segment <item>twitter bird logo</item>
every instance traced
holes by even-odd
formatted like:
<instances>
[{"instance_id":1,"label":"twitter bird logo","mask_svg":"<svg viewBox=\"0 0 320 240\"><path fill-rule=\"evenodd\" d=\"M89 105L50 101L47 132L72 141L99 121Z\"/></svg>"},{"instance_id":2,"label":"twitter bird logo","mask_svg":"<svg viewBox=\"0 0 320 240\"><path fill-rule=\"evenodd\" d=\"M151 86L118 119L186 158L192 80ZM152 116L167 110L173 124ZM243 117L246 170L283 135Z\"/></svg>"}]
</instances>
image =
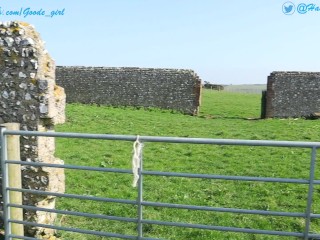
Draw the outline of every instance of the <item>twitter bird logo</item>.
<instances>
[{"instance_id":1,"label":"twitter bird logo","mask_svg":"<svg viewBox=\"0 0 320 240\"><path fill-rule=\"evenodd\" d=\"M293 5L288 5L290 6L284 6L285 13L290 13L292 11L293 7Z\"/></svg>"},{"instance_id":2,"label":"twitter bird logo","mask_svg":"<svg viewBox=\"0 0 320 240\"><path fill-rule=\"evenodd\" d=\"M295 5L291 2L285 2L282 7L282 10L284 14L288 15L292 15L295 11Z\"/></svg>"}]
</instances>

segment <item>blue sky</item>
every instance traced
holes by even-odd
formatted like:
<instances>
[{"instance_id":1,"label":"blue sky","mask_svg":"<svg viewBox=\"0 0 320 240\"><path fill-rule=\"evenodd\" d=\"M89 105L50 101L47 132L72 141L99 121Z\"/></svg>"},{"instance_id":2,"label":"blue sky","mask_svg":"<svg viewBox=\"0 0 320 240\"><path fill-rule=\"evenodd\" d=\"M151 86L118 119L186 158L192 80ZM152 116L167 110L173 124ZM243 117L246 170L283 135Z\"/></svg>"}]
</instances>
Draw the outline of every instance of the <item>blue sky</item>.
<instances>
[{"instance_id":1,"label":"blue sky","mask_svg":"<svg viewBox=\"0 0 320 240\"><path fill-rule=\"evenodd\" d=\"M222 84L263 84L267 82L267 76L273 71L320 71L319 57L320 53L320 12L315 11L300 15L297 11L290 15L285 15L282 11L282 5L288 1L272 0L231 0L227 1L205 0L70 0L0 0L0 7L4 14L0 16L1 21L14 20L20 20L33 24L41 35L51 56L55 59L57 65L70 65L120 67L137 67L176 68L193 69L200 77L204 81ZM6 12L10 10L20 9L45 10L47 14L54 10L64 10L64 15L52 17L36 16L6 16ZM313 3L320 7L320 0L308 1L301 0L297 1L290 1L296 6L300 3Z\"/></svg>"}]
</instances>

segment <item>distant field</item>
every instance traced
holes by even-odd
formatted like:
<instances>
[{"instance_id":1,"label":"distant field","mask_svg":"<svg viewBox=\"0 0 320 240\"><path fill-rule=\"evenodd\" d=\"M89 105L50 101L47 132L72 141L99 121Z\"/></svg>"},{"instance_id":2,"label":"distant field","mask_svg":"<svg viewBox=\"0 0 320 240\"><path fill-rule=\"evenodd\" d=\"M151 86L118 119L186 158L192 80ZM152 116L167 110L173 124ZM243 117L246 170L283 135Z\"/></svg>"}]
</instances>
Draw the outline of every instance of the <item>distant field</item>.
<instances>
[{"instance_id":1,"label":"distant field","mask_svg":"<svg viewBox=\"0 0 320 240\"><path fill-rule=\"evenodd\" d=\"M248 93L254 93L258 94L262 92L264 90L266 90L266 84L244 84L240 85L226 85L224 88L225 91L231 92Z\"/></svg>"},{"instance_id":2,"label":"distant field","mask_svg":"<svg viewBox=\"0 0 320 240\"><path fill-rule=\"evenodd\" d=\"M200 137L226 139L252 139L320 141L320 122L301 119L286 119L248 120L259 118L261 94L248 94L220 91L204 90L200 115L195 117L158 109L143 109L102 107L76 104L68 104L67 109L67 124L57 125L57 131L68 132L121 134L161 136ZM165 171L228 175L298 178L307 179L309 173L310 151L302 149L195 145L187 144L172 144L146 143L144 149L144 170ZM144 200L218 207L226 207L278 211L305 212L307 186L299 186L291 184L283 184L191 179L172 177L156 177L146 176L144 184ZM293 231L303 231L305 221L300 218L269 217L238 214L192 211L153 207L145 207L144 218L148 219L238 227ZM57 139L57 148L56 155L68 164L74 164L101 167L131 169L132 143L128 142L72 139ZM66 193L135 200L137 196L136 189L131 186L132 175L109 173L94 173L83 171L66 170ZM295 238L201 230L196 230L145 224L144 229L144 237L178 240L228 239L233 240L291 240ZM58 199L57 209L80 211L127 217L136 217L137 210L135 206L64 199ZM135 234L136 224L59 215L58 225L118 233ZM62 239L92 240L105 238L72 233L58 232ZM320 214L320 188L316 185L313 212ZM311 227L313 232L320 232L320 220L313 220ZM319 167L315 175L319 179L320 174Z\"/></svg>"}]
</instances>

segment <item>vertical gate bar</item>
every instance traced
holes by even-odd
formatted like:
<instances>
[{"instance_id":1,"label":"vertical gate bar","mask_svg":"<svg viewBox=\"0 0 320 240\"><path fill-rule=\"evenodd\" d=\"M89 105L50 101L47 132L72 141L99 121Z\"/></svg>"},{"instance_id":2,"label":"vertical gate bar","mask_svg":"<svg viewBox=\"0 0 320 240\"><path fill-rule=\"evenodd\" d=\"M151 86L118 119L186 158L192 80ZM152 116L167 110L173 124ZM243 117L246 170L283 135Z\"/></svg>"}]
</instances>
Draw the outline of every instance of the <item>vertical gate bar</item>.
<instances>
[{"instance_id":1,"label":"vertical gate bar","mask_svg":"<svg viewBox=\"0 0 320 240\"><path fill-rule=\"evenodd\" d=\"M141 151L140 166L138 170L139 177L138 184L138 227L138 240L142 238L143 236L143 225L142 227L143 211L142 205L143 197L143 177L142 172L143 162L142 153Z\"/></svg>"},{"instance_id":2,"label":"vertical gate bar","mask_svg":"<svg viewBox=\"0 0 320 240\"><path fill-rule=\"evenodd\" d=\"M8 164L4 163L7 159L7 141L6 137L4 133L6 129L5 127L1 126L0 126L1 156L1 165L2 181L2 185L3 215L4 226L5 236L5 240L9 239L8 235L11 234L11 226L9 223L10 209L8 206L9 202L10 204L9 194L7 190L7 189L9 185L8 170Z\"/></svg>"},{"instance_id":3,"label":"vertical gate bar","mask_svg":"<svg viewBox=\"0 0 320 240\"><path fill-rule=\"evenodd\" d=\"M312 149L312 154L310 166L309 186L308 193L307 204L306 213L305 228L304 239L307 240L308 240L310 230L311 216L311 210L313 197L314 183L315 172L316 154L317 149L318 148L314 147Z\"/></svg>"}]
</instances>

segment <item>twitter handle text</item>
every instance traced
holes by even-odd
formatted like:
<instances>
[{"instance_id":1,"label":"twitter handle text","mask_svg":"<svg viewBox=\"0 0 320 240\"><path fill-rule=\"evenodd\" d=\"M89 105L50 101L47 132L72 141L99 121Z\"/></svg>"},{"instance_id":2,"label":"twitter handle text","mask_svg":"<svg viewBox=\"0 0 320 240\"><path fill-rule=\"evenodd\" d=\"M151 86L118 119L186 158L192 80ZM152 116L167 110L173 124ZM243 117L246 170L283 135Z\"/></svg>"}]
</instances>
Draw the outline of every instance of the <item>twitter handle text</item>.
<instances>
[{"instance_id":1,"label":"twitter handle text","mask_svg":"<svg viewBox=\"0 0 320 240\"><path fill-rule=\"evenodd\" d=\"M318 12L320 11L320 7L315 4L310 4L300 3L297 7L297 9L298 13L303 14L307 13L308 12Z\"/></svg>"}]
</instances>

